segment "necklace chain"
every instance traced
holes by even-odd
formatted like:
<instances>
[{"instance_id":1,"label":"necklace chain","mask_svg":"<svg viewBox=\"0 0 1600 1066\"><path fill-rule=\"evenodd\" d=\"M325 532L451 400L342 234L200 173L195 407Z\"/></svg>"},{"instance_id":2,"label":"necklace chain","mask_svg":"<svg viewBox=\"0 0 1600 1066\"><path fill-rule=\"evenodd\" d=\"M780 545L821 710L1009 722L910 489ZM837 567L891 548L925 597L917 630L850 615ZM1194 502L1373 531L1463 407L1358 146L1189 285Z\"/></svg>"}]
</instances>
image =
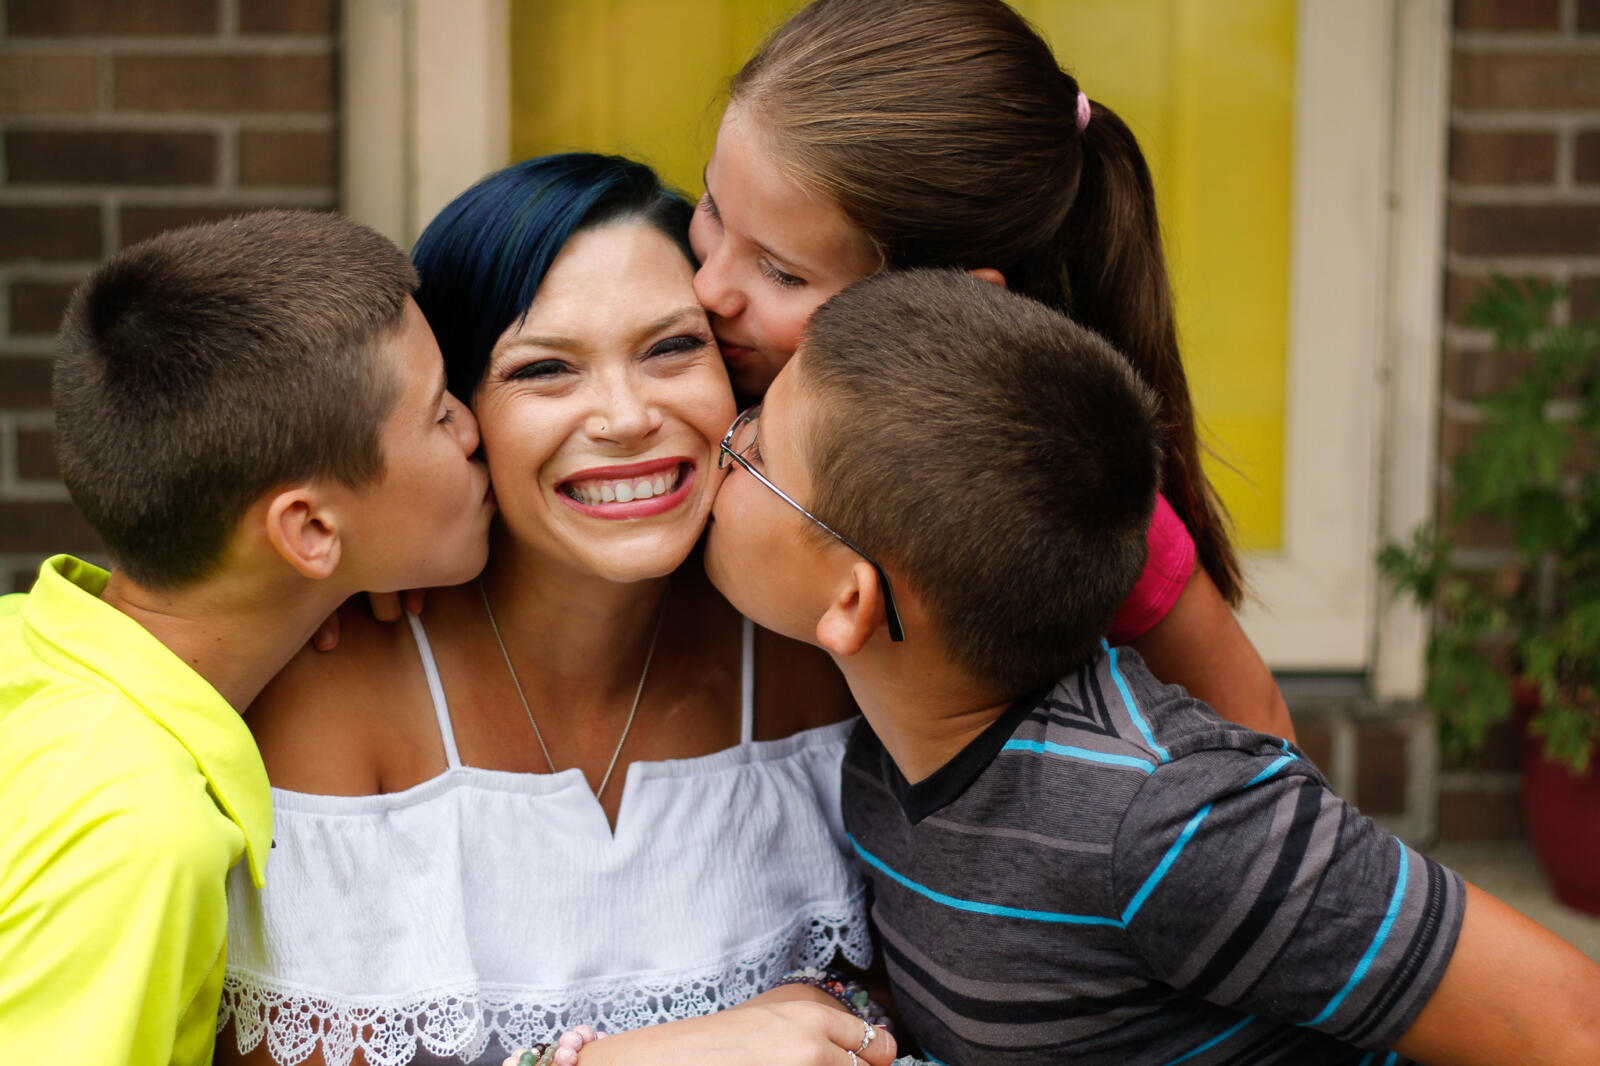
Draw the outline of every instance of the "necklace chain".
<instances>
[{"instance_id":1,"label":"necklace chain","mask_svg":"<svg viewBox=\"0 0 1600 1066\"><path fill-rule=\"evenodd\" d=\"M644 664L624 727L595 795L597 801L603 796L635 719L644 688L648 677L664 615L666 598L665 593L658 607L651 638ZM520 702L551 773L558 772L541 731L534 717L498 625L488 597L486 588L480 576L477 583L491 629L508 670Z\"/></svg>"}]
</instances>

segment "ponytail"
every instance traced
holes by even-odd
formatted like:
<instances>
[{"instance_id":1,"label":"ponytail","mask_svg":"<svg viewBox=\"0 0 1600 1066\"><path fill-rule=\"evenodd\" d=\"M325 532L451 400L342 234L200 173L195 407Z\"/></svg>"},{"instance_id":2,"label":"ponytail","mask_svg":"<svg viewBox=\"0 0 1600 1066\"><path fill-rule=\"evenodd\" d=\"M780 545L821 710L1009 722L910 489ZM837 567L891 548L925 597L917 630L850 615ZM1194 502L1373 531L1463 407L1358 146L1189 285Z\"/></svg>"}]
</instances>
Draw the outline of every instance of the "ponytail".
<instances>
[{"instance_id":1,"label":"ponytail","mask_svg":"<svg viewBox=\"0 0 1600 1066\"><path fill-rule=\"evenodd\" d=\"M1112 110L1092 102L1090 120L1084 127L1082 161L1077 192L1061 231L1070 311L1075 320L1100 334L1126 355L1159 399L1163 441L1163 493L1191 533L1201 563L1227 602L1237 607L1244 586L1236 553L1229 539L1226 511L1203 473L1195 418L1185 372L1179 353L1172 296L1163 253L1152 179L1134 135Z\"/></svg>"},{"instance_id":2,"label":"ponytail","mask_svg":"<svg viewBox=\"0 0 1600 1066\"><path fill-rule=\"evenodd\" d=\"M815 0L782 24L731 81L731 104L755 117L788 175L831 201L872 240L888 267L995 268L1009 287L1077 318L1124 353L1161 400L1164 493L1196 542L1200 561L1228 602L1237 606L1243 586L1222 508L1203 475L1191 402L1178 348L1150 175L1132 133L1114 113L1098 104L1079 105L1080 89L1025 20L1001 0Z\"/></svg>"}]
</instances>

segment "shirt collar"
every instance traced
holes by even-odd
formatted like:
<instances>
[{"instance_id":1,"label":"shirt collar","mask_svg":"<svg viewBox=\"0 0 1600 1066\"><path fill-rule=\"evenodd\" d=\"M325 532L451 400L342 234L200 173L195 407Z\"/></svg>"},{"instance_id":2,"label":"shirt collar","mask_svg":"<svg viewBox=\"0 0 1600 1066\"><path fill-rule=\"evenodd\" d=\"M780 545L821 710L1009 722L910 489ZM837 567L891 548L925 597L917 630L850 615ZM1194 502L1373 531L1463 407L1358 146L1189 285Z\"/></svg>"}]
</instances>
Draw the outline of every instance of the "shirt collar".
<instances>
[{"instance_id":1,"label":"shirt collar","mask_svg":"<svg viewBox=\"0 0 1600 1066\"><path fill-rule=\"evenodd\" d=\"M989 766L1019 726L1052 689L1052 685L1020 696L994 721L938 770L915 784L910 784L890 759L884 759L888 765L888 782L909 821L914 824L960 797Z\"/></svg>"},{"instance_id":2,"label":"shirt collar","mask_svg":"<svg viewBox=\"0 0 1600 1066\"><path fill-rule=\"evenodd\" d=\"M270 789L263 761L243 718L212 686L136 621L99 599L110 577L107 571L66 554L47 559L22 607L23 620L41 639L118 690L167 731L192 755L222 811L243 830L249 872L258 888L264 884L265 863L273 832Z\"/></svg>"}]
</instances>

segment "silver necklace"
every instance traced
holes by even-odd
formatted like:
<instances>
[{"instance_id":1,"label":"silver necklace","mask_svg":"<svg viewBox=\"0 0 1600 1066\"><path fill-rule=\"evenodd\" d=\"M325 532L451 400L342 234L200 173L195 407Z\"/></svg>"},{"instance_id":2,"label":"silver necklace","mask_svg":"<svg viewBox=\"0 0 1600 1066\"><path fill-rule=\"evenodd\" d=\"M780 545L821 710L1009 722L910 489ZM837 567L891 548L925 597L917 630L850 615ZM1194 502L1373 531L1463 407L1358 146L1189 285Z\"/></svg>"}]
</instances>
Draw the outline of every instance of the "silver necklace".
<instances>
[{"instance_id":1,"label":"silver necklace","mask_svg":"<svg viewBox=\"0 0 1600 1066\"><path fill-rule=\"evenodd\" d=\"M595 795L597 802L604 793L633 724L650 669L664 614L666 598L665 592L657 613L647 654L624 727ZM491 628L519 699L551 773L558 772L531 709L511 660L491 606L484 583L480 577L477 583Z\"/></svg>"}]
</instances>

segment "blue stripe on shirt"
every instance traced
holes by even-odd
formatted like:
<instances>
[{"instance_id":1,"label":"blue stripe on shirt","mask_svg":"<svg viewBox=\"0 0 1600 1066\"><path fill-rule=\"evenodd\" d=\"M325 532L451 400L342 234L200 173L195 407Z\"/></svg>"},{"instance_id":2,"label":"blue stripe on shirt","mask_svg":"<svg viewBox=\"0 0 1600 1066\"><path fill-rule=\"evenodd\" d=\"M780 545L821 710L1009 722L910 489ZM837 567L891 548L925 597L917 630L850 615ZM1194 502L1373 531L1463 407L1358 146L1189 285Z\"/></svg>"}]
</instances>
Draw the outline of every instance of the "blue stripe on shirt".
<instances>
[{"instance_id":1,"label":"blue stripe on shirt","mask_svg":"<svg viewBox=\"0 0 1600 1066\"><path fill-rule=\"evenodd\" d=\"M852 835L846 834L854 849L861 859L903 886L933 901L958 910L1001 917L1060 924L1107 925L1120 928L1125 924L1114 918L1029 910L957 898L937 891L912 880L891 868L876 856L864 849Z\"/></svg>"},{"instance_id":2,"label":"blue stripe on shirt","mask_svg":"<svg viewBox=\"0 0 1600 1066\"><path fill-rule=\"evenodd\" d=\"M1400 865L1398 877L1384 918L1367 950L1356 966L1351 976L1345 985L1333 998L1318 1016L1303 1024L1308 1027L1320 1024L1329 1019L1365 974L1390 933L1402 905L1408 878L1408 858L1405 845L1397 840L1396 844L1400 851Z\"/></svg>"},{"instance_id":3,"label":"blue stripe on shirt","mask_svg":"<svg viewBox=\"0 0 1600 1066\"><path fill-rule=\"evenodd\" d=\"M1102 638L1101 646L1108 653L1110 673L1115 684L1124 701L1131 718L1147 743L1163 763L1170 761L1170 755L1165 748L1156 743L1153 734L1144 719L1117 665L1117 651Z\"/></svg>"},{"instance_id":4,"label":"blue stripe on shirt","mask_svg":"<svg viewBox=\"0 0 1600 1066\"><path fill-rule=\"evenodd\" d=\"M1181 832L1179 836L1169 848L1158 865L1147 878L1135 895L1121 916L1122 925L1130 921L1174 863L1185 846L1194 835L1203 819L1208 815L1212 808L1212 804L1208 804L1192 816Z\"/></svg>"},{"instance_id":5,"label":"blue stripe on shirt","mask_svg":"<svg viewBox=\"0 0 1600 1066\"><path fill-rule=\"evenodd\" d=\"M1096 751L1079 747L1055 743L1012 739L1004 745L1003 750L1023 751L1064 756L1099 763L1137 768L1148 774L1154 772L1156 765L1148 760L1130 756Z\"/></svg>"},{"instance_id":6,"label":"blue stripe on shirt","mask_svg":"<svg viewBox=\"0 0 1600 1066\"><path fill-rule=\"evenodd\" d=\"M1176 1058L1168 1061L1164 1066L1174 1066L1198 1055L1223 1042L1243 1029L1253 1021L1255 1016L1251 1015L1246 1017L1228 1029Z\"/></svg>"},{"instance_id":7,"label":"blue stripe on shirt","mask_svg":"<svg viewBox=\"0 0 1600 1066\"><path fill-rule=\"evenodd\" d=\"M1263 781L1272 776L1285 765L1297 759L1293 754L1285 754L1277 759L1244 785L1241 790L1247 789Z\"/></svg>"}]
</instances>

